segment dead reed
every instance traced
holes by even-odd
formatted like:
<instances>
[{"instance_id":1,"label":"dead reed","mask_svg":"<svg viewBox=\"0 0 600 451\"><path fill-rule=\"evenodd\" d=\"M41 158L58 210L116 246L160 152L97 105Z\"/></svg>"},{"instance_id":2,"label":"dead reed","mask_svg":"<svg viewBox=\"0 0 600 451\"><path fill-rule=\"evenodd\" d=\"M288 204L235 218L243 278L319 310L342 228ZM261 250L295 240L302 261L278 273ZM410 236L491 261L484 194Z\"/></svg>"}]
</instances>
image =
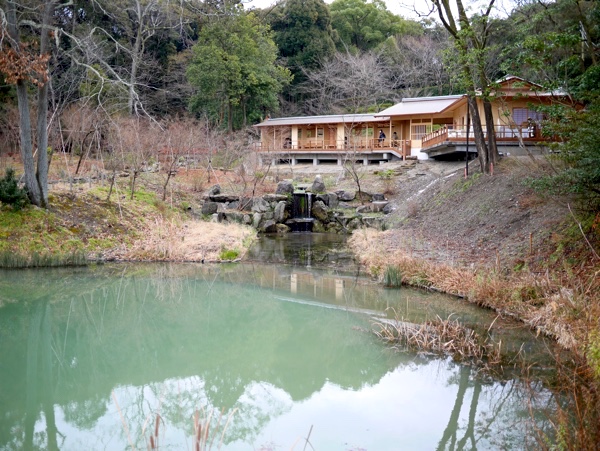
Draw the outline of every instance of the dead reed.
<instances>
[{"instance_id":1,"label":"dead reed","mask_svg":"<svg viewBox=\"0 0 600 451\"><path fill-rule=\"evenodd\" d=\"M84 266L89 263L88 256L83 252L63 253L42 253L34 252L30 254L23 254L16 252L7 250L0 252L0 268L14 269L19 268L32 268L47 267L70 266Z\"/></svg>"},{"instance_id":2,"label":"dead reed","mask_svg":"<svg viewBox=\"0 0 600 451\"><path fill-rule=\"evenodd\" d=\"M454 359L479 365L493 365L500 362L500 346L486 342L473 330L466 327L455 320L449 318L444 320L438 317L436 319L422 324L407 323L397 319L390 321L374 321L373 326L375 335L383 341L393 346L402 346L422 352L427 352L452 356Z\"/></svg>"}]
</instances>

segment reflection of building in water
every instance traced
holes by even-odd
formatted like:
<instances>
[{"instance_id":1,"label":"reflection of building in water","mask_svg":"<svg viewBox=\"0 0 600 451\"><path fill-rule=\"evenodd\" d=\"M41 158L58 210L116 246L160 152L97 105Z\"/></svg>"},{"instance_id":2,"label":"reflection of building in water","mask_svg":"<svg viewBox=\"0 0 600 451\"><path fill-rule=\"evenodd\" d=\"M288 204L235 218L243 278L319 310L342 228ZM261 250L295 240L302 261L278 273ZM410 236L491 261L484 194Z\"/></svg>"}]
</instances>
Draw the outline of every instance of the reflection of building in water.
<instances>
[{"instance_id":1,"label":"reflection of building in water","mask_svg":"<svg viewBox=\"0 0 600 451\"><path fill-rule=\"evenodd\" d=\"M344 276L336 275L329 275L317 274L306 271L295 271L290 274L290 293L313 298L321 298L339 301L344 300L344 290L346 285Z\"/></svg>"},{"instance_id":2,"label":"reflection of building in water","mask_svg":"<svg viewBox=\"0 0 600 451\"><path fill-rule=\"evenodd\" d=\"M335 279L335 296L336 300L340 300L343 299L344 290L344 286L345 284L343 279Z\"/></svg>"},{"instance_id":3,"label":"reflection of building in water","mask_svg":"<svg viewBox=\"0 0 600 451\"><path fill-rule=\"evenodd\" d=\"M297 274L291 274L290 279L290 287L291 292L295 294L297 293L297 289L298 281Z\"/></svg>"}]
</instances>

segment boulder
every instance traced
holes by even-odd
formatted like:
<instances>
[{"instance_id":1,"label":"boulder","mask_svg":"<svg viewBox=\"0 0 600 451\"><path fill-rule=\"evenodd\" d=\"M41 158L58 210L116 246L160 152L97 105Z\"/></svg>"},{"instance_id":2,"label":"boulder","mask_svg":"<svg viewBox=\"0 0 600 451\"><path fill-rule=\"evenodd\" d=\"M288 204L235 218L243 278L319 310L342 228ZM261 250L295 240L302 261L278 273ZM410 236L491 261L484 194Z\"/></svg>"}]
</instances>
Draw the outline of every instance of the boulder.
<instances>
[{"instance_id":1,"label":"boulder","mask_svg":"<svg viewBox=\"0 0 600 451\"><path fill-rule=\"evenodd\" d=\"M373 200L373 195L367 192L363 191L359 192L361 193L356 193L356 197L358 197L358 200L369 202Z\"/></svg>"},{"instance_id":2,"label":"boulder","mask_svg":"<svg viewBox=\"0 0 600 451\"><path fill-rule=\"evenodd\" d=\"M253 202L251 210L255 212L263 213L269 210L269 205L267 201L260 197L258 197L253 199Z\"/></svg>"},{"instance_id":3,"label":"boulder","mask_svg":"<svg viewBox=\"0 0 600 451\"><path fill-rule=\"evenodd\" d=\"M388 214L389 214L395 210L391 203L389 203L383 207L382 212L387 215Z\"/></svg>"},{"instance_id":4,"label":"boulder","mask_svg":"<svg viewBox=\"0 0 600 451\"><path fill-rule=\"evenodd\" d=\"M356 194L354 191L350 191L340 190L335 192L335 193L340 201L343 201L348 202L354 200L356 196Z\"/></svg>"},{"instance_id":5,"label":"boulder","mask_svg":"<svg viewBox=\"0 0 600 451\"><path fill-rule=\"evenodd\" d=\"M261 228L262 231L266 233L275 233L278 231L277 228L277 224L272 220L267 220L265 222Z\"/></svg>"},{"instance_id":6,"label":"boulder","mask_svg":"<svg viewBox=\"0 0 600 451\"><path fill-rule=\"evenodd\" d=\"M277 224L276 225L277 233L280 234L285 234L290 232L291 230L291 228L284 224L279 223Z\"/></svg>"},{"instance_id":7,"label":"boulder","mask_svg":"<svg viewBox=\"0 0 600 451\"><path fill-rule=\"evenodd\" d=\"M223 203L239 201L239 196L229 194L217 194L209 196L209 199L214 202Z\"/></svg>"},{"instance_id":8,"label":"boulder","mask_svg":"<svg viewBox=\"0 0 600 451\"><path fill-rule=\"evenodd\" d=\"M333 209L337 207L339 203L338 200L338 196L334 193L323 193L317 195L315 199L323 201L328 207Z\"/></svg>"},{"instance_id":9,"label":"boulder","mask_svg":"<svg viewBox=\"0 0 600 451\"><path fill-rule=\"evenodd\" d=\"M254 213L252 219L252 224L253 228L258 229L260 224L262 220L262 214L257 212L258 213Z\"/></svg>"},{"instance_id":10,"label":"boulder","mask_svg":"<svg viewBox=\"0 0 600 451\"><path fill-rule=\"evenodd\" d=\"M315 178L311 187L311 191L314 193L320 193L325 192L326 188L321 175L317 175Z\"/></svg>"},{"instance_id":11,"label":"boulder","mask_svg":"<svg viewBox=\"0 0 600 451\"><path fill-rule=\"evenodd\" d=\"M233 222L242 224L243 222L244 224L244 214L240 212L234 211L228 211L226 212L225 213L225 219L229 222Z\"/></svg>"},{"instance_id":12,"label":"boulder","mask_svg":"<svg viewBox=\"0 0 600 451\"><path fill-rule=\"evenodd\" d=\"M358 229L362 226L362 223L360 219L356 218L354 218L347 223L346 228L350 231Z\"/></svg>"},{"instance_id":13,"label":"boulder","mask_svg":"<svg viewBox=\"0 0 600 451\"><path fill-rule=\"evenodd\" d=\"M375 201L384 201L385 199L385 198L384 194L378 193L372 195L372 200Z\"/></svg>"},{"instance_id":14,"label":"boulder","mask_svg":"<svg viewBox=\"0 0 600 451\"><path fill-rule=\"evenodd\" d=\"M211 215L217 213L219 204L214 202L204 202L203 206L202 204L201 214L206 216Z\"/></svg>"},{"instance_id":15,"label":"boulder","mask_svg":"<svg viewBox=\"0 0 600 451\"><path fill-rule=\"evenodd\" d=\"M325 204L322 201L318 200L312 204L312 216L320 221L325 222L328 220L328 216L329 210Z\"/></svg>"},{"instance_id":16,"label":"boulder","mask_svg":"<svg viewBox=\"0 0 600 451\"><path fill-rule=\"evenodd\" d=\"M221 188L219 184L215 184L217 185L213 185L206 193L206 196L210 197L213 196L217 195L221 193Z\"/></svg>"},{"instance_id":17,"label":"boulder","mask_svg":"<svg viewBox=\"0 0 600 451\"><path fill-rule=\"evenodd\" d=\"M373 201L371 205L371 211L376 212L382 212L384 209L389 203L388 201Z\"/></svg>"},{"instance_id":18,"label":"boulder","mask_svg":"<svg viewBox=\"0 0 600 451\"><path fill-rule=\"evenodd\" d=\"M279 182L277 186L276 193L278 195L285 195L293 193L294 189L292 182L288 180L284 180L284 181Z\"/></svg>"},{"instance_id":19,"label":"boulder","mask_svg":"<svg viewBox=\"0 0 600 451\"><path fill-rule=\"evenodd\" d=\"M273 218L277 223L281 223L285 221L285 214L286 202L284 201L279 201L274 210L274 218Z\"/></svg>"},{"instance_id":20,"label":"boulder","mask_svg":"<svg viewBox=\"0 0 600 451\"><path fill-rule=\"evenodd\" d=\"M288 199L288 195L278 194L266 194L262 197L268 202L274 202L287 201Z\"/></svg>"}]
</instances>

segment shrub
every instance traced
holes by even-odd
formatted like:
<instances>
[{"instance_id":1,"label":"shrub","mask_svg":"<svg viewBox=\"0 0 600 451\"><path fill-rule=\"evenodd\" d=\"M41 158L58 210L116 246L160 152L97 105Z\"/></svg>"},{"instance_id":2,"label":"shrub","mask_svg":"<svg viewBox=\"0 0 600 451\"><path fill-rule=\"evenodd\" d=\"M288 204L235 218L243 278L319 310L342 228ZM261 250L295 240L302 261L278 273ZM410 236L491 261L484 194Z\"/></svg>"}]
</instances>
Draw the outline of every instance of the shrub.
<instances>
[{"instance_id":1,"label":"shrub","mask_svg":"<svg viewBox=\"0 0 600 451\"><path fill-rule=\"evenodd\" d=\"M6 169L5 176L0 181L0 202L7 205L11 205L15 210L19 210L29 203L29 201L26 190L18 186L18 182L15 176L14 169L10 167Z\"/></svg>"},{"instance_id":2,"label":"shrub","mask_svg":"<svg viewBox=\"0 0 600 451\"><path fill-rule=\"evenodd\" d=\"M235 260L239 255L240 254L239 250L235 249L231 249L223 248L220 253L219 255L219 259L224 261L231 260Z\"/></svg>"}]
</instances>

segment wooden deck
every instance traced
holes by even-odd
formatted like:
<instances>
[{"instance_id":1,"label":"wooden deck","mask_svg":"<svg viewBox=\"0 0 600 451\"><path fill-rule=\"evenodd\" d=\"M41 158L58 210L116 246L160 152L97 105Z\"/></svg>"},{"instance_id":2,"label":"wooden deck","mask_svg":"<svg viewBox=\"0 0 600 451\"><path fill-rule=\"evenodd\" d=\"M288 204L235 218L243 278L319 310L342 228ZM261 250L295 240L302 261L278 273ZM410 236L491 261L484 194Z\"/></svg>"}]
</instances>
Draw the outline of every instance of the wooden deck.
<instances>
[{"instance_id":1,"label":"wooden deck","mask_svg":"<svg viewBox=\"0 0 600 451\"><path fill-rule=\"evenodd\" d=\"M467 132L466 127L453 128L449 127L443 127L423 137L421 151L426 153L431 157L437 157L447 155L454 153L465 153L467 144ZM521 146L532 147L538 147L553 140L541 134L539 128L519 127L495 126L496 140L498 147L517 147ZM471 127L468 138L469 148L469 153L476 153L474 134L473 128ZM484 136L486 131L484 126Z\"/></svg>"},{"instance_id":2,"label":"wooden deck","mask_svg":"<svg viewBox=\"0 0 600 451\"><path fill-rule=\"evenodd\" d=\"M404 160L411 156L410 141L402 142L398 141L399 146L395 147L391 145L393 143L384 143L374 142L372 146L351 146L340 148L333 146L313 146L309 144L295 147L282 145L276 146L271 145L265 146L257 142L254 148L263 162L267 161L276 163L281 162L289 163L293 165L304 162L312 163L314 166L324 162L334 162L339 165L341 165L348 161L362 161L364 165L380 162Z\"/></svg>"}]
</instances>

